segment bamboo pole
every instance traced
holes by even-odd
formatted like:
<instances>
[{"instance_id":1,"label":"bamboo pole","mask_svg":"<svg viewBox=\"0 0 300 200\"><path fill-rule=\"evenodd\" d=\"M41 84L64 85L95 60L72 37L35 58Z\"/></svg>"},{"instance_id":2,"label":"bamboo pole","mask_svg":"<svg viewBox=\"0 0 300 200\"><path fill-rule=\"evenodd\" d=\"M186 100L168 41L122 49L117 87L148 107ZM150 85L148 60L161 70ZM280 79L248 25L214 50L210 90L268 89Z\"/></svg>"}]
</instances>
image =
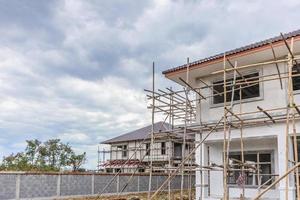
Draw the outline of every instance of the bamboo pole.
<instances>
[{"instance_id":1,"label":"bamboo pole","mask_svg":"<svg viewBox=\"0 0 300 200\"><path fill-rule=\"evenodd\" d=\"M262 191L256 196L255 196L253 200L259 200L265 193L271 189L278 183L283 179L285 178L292 172L297 168L300 166L300 162L299 162L297 163L293 166L293 167L289 169L280 177L267 187L267 188Z\"/></svg>"},{"instance_id":2,"label":"bamboo pole","mask_svg":"<svg viewBox=\"0 0 300 200\"><path fill-rule=\"evenodd\" d=\"M290 79L290 83L289 87L291 91L289 98L289 107L291 108L292 124L293 133L294 159L295 163L298 163L298 148L296 131L295 118L295 109L298 113L298 109L296 109L294 99L293 86L293 82L291 77ZM299 170L298 168L295 169L296 187L296 195L298 200L300 200L300 196ZM289 73L290 77L292 75L293 65L293 59L290 59L292 60L288 62L289 68ZM291 46L290 48L291 58L293 58L293 54L294 42L294 38L291 38Z\"/></svg>"},{"instance_id":3,"label":"bamboo pole","mask_svg":"<svg viewBox=\"0 0 300 200\"><path fill-rule=\"evenodd\" d=\"M286 59L279 59L275 61L274 60L270 61L263 62L253 63L255 64L242 65L235 69L231 68L225 70L228 72L230 72L236 70L244 69L252 67L256 67L266 65L272 64L279 63L287 62L289 60L285 58ZM219 70L217 71L210 73L212 74L218 74L223 73L223 70ZM299 56L295 56L295 58L296 60L300 58Z\"/></svg>"},{"instance_id":4,"label":"bamboo pole","mask_svg":"<svg viewBox=\"0 0 300 200\"><path fill-rule=\"evenodd\" d=\"M152 106L153 104L152 111L152 119L151 136L150 153L150 172L149 177L148 194L147 199L149 200L151 196L152 179L153 163L153 154L154 136L154 120L155 102L154 94L155 88L155 65L153 61L152 70L152 92L153 90L152 97Z\"/></svg>"},{"instance_id":5,"label":"bamboo pole","mask_svg":"<svg viewBox=\"0 0 300 200\"><path fill-rule=\"evenodd\" d=\"M203 173L204 172L200 171L200 182L201 186L200 191L200 199L198 200L202 200L203 198L204 182ZM202 124L202 103L200 98L199 103L199 121L200 127ZM198 160L200 160L200 164L202 167L203 163L203 144L201 144L200 149L200 156L199 154L200 159ZM199 131L200 137L200 141L202 141L202 136L203 132L201 127L200 129ZM209 161L209 155L208 157L208 163Z\"/></svg>"},{"instance_id":6,"label":"bamboo pole","mask_svg":"<svg viewBox=\"0 0 300 200\"><path fill-rule=\"evenodd\" d=\"M241 172L243 177L242 192L242 199L246 198L245 197L245 182L244 165L244 149L243 132L243 121L241 121L240 128L240 139L241 155L241 160L243 164L242 166L242 170ZM242 91L240 87L240 99L239 112L242 113Z\"/></svg>"},{"instance_id":7,"label":"bamboo pole","mask_svg":"<svg viewBox=\"0 0 300 200\"><path fill-rule=\"evenodd\" d=\"M186 140L187 124L187 120L188 114L189 113L185 112L184 129L183 137L182 152L182 160L183 164L181 168L181 182L180 195L180 199L182 200L183 198L184 180L184 170L185 164L184 159L185 161L186 144ZM187 62L186 81L185 80L186 85L185 89L186 101L186 110L188 106L188 95L189 77L189 58L187 58Z\"/></svg>"},{"instance_id":8,"label":"bamboo pole","mask_svg":"<svg viewBox=\"0 0 300 200\"><path fill-rule=\"evenodd\" d=\"M294 159L295 163L298 163L298 147L296 131L295 119L295 115L296 114L292 113L292 120L293 132L294 154ZM295 169L296 185L296 192L297 200L300 200L300 189L299 185L300 187L299 178L299 168L297 168ZM294 112L293 110L292 112Z\"/></svg>"},{"instance_id":9,"label":"bamboo pole","mask_svg":"<svg viewBox=\"0 0 300 200\"><path fill-rule=\"evenodd\" d=\"M288 66L287 64L288 72L288 83L287 87L288 105L287 109L286 126L285 145L285 170L288 171L289 165L289 140L290 122L290 110L292 99L291 99L293 91L292 90L292 67L293 66L292 61L292 54L290 49L288 48L289 49L288 60ZM289 176L286 176L285 179L285 199L288 200L288 196L289 196L288 192L289 188ZM293 47L293 39L290 41L292 42L291 44Z\"/></svg>"},{"instance_id":10,"label":"bamboo pole","mask_svg":"<svg viewBox=\"0 0 300 200\"><path fill-rule=\"evenodd\" d=\"M125 167L128 163L133 157L133 155L134 157L139 149L140 151L141 152L141 148L143 144L148 138L148 137L150 134L149 132L143 139L140 143L138 148L135 149L133 154L130 156L129 157L121 166L121 168L125 168ZM121 172L122 171L118 171L109 181L106 185L101 191L98 195L97 197L101 197L101 196L104 192L111 184ZM110 161L112 158L112 151L113 153L112 146L110 152L111 152L110 157ZM140 152L140 157L141 155L141 154ZM143 160L142 158L141 161Z\"/></svg>"},{"instance_id":11,"label":"bamboo pole","mask_svg":"<svg viewBox=\"0 0 300 200\"><path fill-rule=\"evenodd\" d=\"M298 163L298 147L296 131L295 116L295 109L298 114L299 114L299 110L298 107L295 107L294 94L294 92L292 92L291 95L291 103L294 109L291 110L292 114L292 123L293 133L294 151L294 159L295 163ZM298 200L300 200L300 189L299 172L299 168L296 168L295 172L296 178L296 195ZM291 41L291 50L293 53L294 43L294 38L292 38ZM293 81L291 81L291 86L290 86L293 91ZM293 66L292 63L290 63L291 67L291 71L293 70ZM296 64L298 64L297 61ZM291 72L290 74L292 74Z\"/></svg>"},{"instance_id":12,"label":"bamboo pole","mask_svg":"<svg viewBox=\"0 0 300 200\"><path fill-rule=\"evenodd\" d=\"M281 90L282 88L283 90L283 86L281 77L279 68L278 63L275 63L276 69L277 69L278 77L280 81ZM273 45L271 41L270 44L274 60L276 61L277 59L274 48L273 49Z\"/></svg>"},{"instance_id":13,"label":"bamboo pole","mask_svg":"<svg viewBox=\"0 0 300 200\"><path fill-rule=\"evenodd\" d=\"M171 168L171 145L170 134L167 135L169 135L168 144L168 167ZM168 199L171 200L171 182L169 179L168 184ZM172 106L171 106L173 102L173 95L174 94L170 93L170 113L172 113ZM172 123L172 117L174 116L170 115L169 118L169 129L172 130L173 130ZM168 179L171 176L171 172L169 168L168 173Z\"/></svg>"},{"instance_id":14,"label":"bamboo pole","mask_svg":"<svg viewBox=\"0 0 300 200\"><path fill-rule=\"evenodd\" d=\"M211 134L221 122L223 119L223 117L221 117L221 118L218 122L206 135L201 142L199 142L191 152L185 157L184 162L182 162L180 163L178 167L174 169L173 173L171 175L170 179L171 179L175 176L176 176L177 173L181 168L183 164L185 162L189 159L189 157L193 155L195 152L202 144ZM151 197L150 200L152 200L162 189L169 180L168 181L169 177L168 179L164 181L161 185L154 193Z\"/></svg>"},{"instance_id":15,"label":"bamboo pole","mask_svg":"<svg viewBox=\"0 0 300 200\"><path fill-rule=\"evenodd\" d=\"M232 116L234 116L236 115L232 112L233 108L234 95L235 91L236 73L237 72L235 69L234 73L232 88L231 97L230 101L230 105L229 109L225 106L224 109L224 113L230 113L233 115L227 118L230 118L226 121L228 121L228 127L227 129L228 135L226 147L226 155L225 159L224 168L226 168L226 179L228 175L227 170L228 165L229 161L229 154L230 148L231 136ZM227 197L225 197L229 199L229 192L227 184L227 182L226 181ZM228 100L227 99L227 94L228 93L224 92L224 99ZM234 67L235 68L237 67L237 62L235 62ZM226 91L225 88L227 88L226 83L224 86L224 91ZM225 77L224 78L226 79L226 71L224 71L225 73L224 72ZM226 101L224 101L224 106L225 104L226 106ZM227 82L227 80L223 80L225 81L223 82ZM240 118L239 120L241 120ZM228 112L225 112L226 111Z\"/></svg>"},{"instance_id":16,"label":"bamboo pole","mask_svg":"<svg viewBox=\"0 0 300 200\"><path fill-rule=\"evenodd\" d=\"M226 55L224 52L223 61L223 69L224 67L223 75L223 79L224 79L223 83L224 91L224 102L223 106L224 114L223 121L224 131L223 152L223 166L224 164L223 171L223 198L224 200L228 200L227 181L227 158L226 160L227 155L226 153L227 147L226 149L227 143L227 126L226 128L227 118L226 104L227 98L227 93L226 82L227 84L226 77Z\"/></svg>"},{"instance_id":17,"label":"bamboo pole","mask_svg":"<svg viewBox=\"0 0 300 200\"><path fill-rule=\"evenodd\" d=\"M261 75L257 77L250 78L246 78L239 80L236 81L236 85L241 84L246 84L248 85L244 87L249 87L249 81L253 79L258 78L261 80L257 81L251 81L251 83L256 83L269 81L281 79L279 77L268 79L261 79L263 78L275 76L278 76L278 73L275 74ZM209 87L210 88L214 86L221 85L224 83L220 83L218 84L209 85L202 87L193 87L194 90L200 89L204 89ZM163 94L155 93L158 94L154 97L156 98L161 97L165 97L169 94ZM173 92L174 94L179 95L179 93L183 93L185 91L181 90L179 91ZM223 94L221 92L217 93L217 94L205 97L206 98L207 98L214 96ZM284 75L288 74L288 72L280 72L280 75ZM296 75L292 75L292 77L296 77L300 76L299 74L294 74ZM147 90L146 89L144 90L152 94L151 90ZM287 76L283 77L282 78L282 79L286 79L289 77ZM227 86L232 86L231 84L227 84ZM221 72L223 72L223 70L218 71ZM149 98L152 98L150 95ZM300 55L299 58L297 59L300 59ZM234 70L234 68L231 69ZM169 90L168 87L167 89ZM228 92L230 91L229 89ZM181 94L180 96L182 97ZM196 99L195 101L197 101ZM228 72L228 69L227 70ZM245 82L246 81L248 82Z\"/></svg>"},{"instance_id":18,"label":"bamboo pole","mask_svg":"<svg viewBox=\"0 0 300 200\"><path fill-rule=\"evenodd\" d=\"M226 78L226 72L232 71L236 73L238 69L234 69L230 70L226 69L226 64L224 64L224 70L222 70L224 74L224 84L223 82L224 88L224 114L223 118L224 122L223 124L224 134L224 141L227 147L229 146L229 145L226 140L227 140L227 129L231 127L232 126L234 127L232 123L227 123L227 116L228 110L226 107L227 93L231 90L227 90L226 86L228 87L230 84L227 85ZM240 66L239 68L242 67L246 68L260 65L275 64L283 62L289 61L289 57L288 59L283 59L279 60L260 63L251 64L251 65ZM277 80L282 80L279 78L281 73L277 72L279 77L266 79L264 80L260 80L262 76L259 76L259 80L257 81L252 81L252 83L256 84L261 82ZM243 121L240 120L241 126L240 124L241 134L241 149L243 155L243 135L242 130L244 125ZM269 121L273 121L274 123L274 120L279 121L283 119L284 118L276 117L271 117L270 119L271 113L266 116L269 117ZM226 168L228 168L228 160L225 159L227 157L224 157L224 161L223 166L224 164L224 168L223 173L226 169L226 171L230 171L231 170ZM241 87L241 86L246 83L239 82L231 84L234 85L231 87L239 86L240 93L241 93L241 89L245 87ZM224 199L228 199L228 193L227 180L226 181L224 185L226 187L224 191L227 190L226 195L224 195ZM243 115L249 115L250 112L246 113L242 113L242 111L239 111L241 112L232 116ZM289 73L287 76L281 78L285 78L289 80L294 76ZM260 122L264 121L262 120L255 120L255 117L253 121L248 122L248 124L253 123ZM274 109L267 109L263 110L265 114L268 110L276 111L274 110L280 110L276 108ZM224 152L225 155L228 156L228 151L229 153L228 147ZM227 172L222 174L225 175L223 179L227 179L227 175ZM290 120L290 116L294 116L292 115L288 116L287 114L285 119L286 119ZM233 89L231 94L235 94L232 92L238 89ZM192 90L196 88L188 87ZM187 107L184 112L187 113ZM199 125L200 128L205 125ZM185 129L186 131L187 127L185 124ZM220 96L220 93L215 94ZM187 119L185 119L185 122L187 122ZM253 113L257 113L258 112L251 112ZM288 151L288 148L285 149ZM190 101L188 102L192 102L194 101ZM242 167L242 171L244 170ZM225 54L224 57L226 58ZM174 117L173 114L172 117ZM285 144L288 145L288 143ZM196 101L198 100L193 100ZM188 160L190 159L189 157ZM184 162L183 165L184 167Z\"/></svg>"}]
</instances>

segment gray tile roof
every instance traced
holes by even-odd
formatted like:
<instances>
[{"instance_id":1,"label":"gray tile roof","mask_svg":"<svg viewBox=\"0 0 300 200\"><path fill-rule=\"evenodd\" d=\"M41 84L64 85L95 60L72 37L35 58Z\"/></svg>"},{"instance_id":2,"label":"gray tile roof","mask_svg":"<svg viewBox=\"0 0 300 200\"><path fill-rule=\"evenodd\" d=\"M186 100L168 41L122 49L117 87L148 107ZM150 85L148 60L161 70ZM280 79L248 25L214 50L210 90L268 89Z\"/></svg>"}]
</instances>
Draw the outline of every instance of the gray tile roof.
<instances>
[{"instance_id":1,"label":"gray tile roof","mask_svg":"<svg viewBox=\"0 0 300 200\"><path fill-rule=\"evenodd\" d=\"M271 38L258 42L254 43L238 48L228 51L224 52L227 56L235 54L242 52L260 47L265 45L269 45L270 42L274 43L282 40L282 38L280 35L272 38ZM221 58L224 56L224 53L222 53L202 59L190 63L190 67L207 62ZM184 65L183 65L166 70L161 73L165 74L176 71L181 70L186 68L186 64ZM284 34L283 34L286 39L288 39L292 37L295 37L300 35L300 29L298 30Z\"/></svg>"},{"instance_id":2,"label":"gray tile roof","mask_svg":"<svg viewBox=\"0 0 300 200\"><path fill-rule=\"evenodd\" d=\"M126 141L143 140L145 137L150 138L151 135L150 134L152 129L152 125L150 125L143 128L138 129L111 139L101 142L103 144L108 144L122 142ZM154 131L155 133L168 130L169 125L168 123L158 122L154 124Z\"/></svg>"}]
</instances>

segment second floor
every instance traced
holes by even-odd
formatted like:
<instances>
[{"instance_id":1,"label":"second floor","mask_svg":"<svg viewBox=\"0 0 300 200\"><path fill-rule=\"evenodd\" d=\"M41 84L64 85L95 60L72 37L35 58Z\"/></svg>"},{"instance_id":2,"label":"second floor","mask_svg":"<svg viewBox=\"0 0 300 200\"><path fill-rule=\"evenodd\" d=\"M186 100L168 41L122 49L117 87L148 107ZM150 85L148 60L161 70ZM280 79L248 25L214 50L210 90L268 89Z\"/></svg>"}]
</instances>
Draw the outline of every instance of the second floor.
<instances>
[{"instance_id":1,"label":"second floor","mask_svg":"<svg viewBox=\"0 0 300 200\"><path fill-rule=\"evenodd\" d=\"M143 141L131 141L111 144L110 153L110 160L128 160L126 159L135 160L142 160L147 163L152 158L153 161L164 161L168 162L170 160L174 161L175 160L182 160L182 153L186 156L193 150L194 145L192 141L187 141L187 142L183 151L183 144L181 140L181 142L177 142L165 140L156 140L153 144L153 148L151 148L151 144L150 140L142 142Z\"/></svg>"},{"instance_id":2,"label":"second floor","mask_svg":"<svg viewBox=\"0 0 300 200\"><path fill-rule=\"evenodd\" d=\"M200 118L204 122L215 122L221 119L224 114L224 106L232 107L233 113L253 113L245 116L249 118L258 118L266 113L256 111L263 110L273 110L272 115L276 116L285 115L287 106L292 98L296 106L300 104L300 30L284 35L283 38L277 37L271 38L267 40L252 44L220 54L213 56L165 71L164 73L166 77L184 86L188 86L182 80L187 82L203 96L197 95L196 108L196 117L198 122ZM291 71L292 80L289 89L289 72Z\"/></svg>"}]
</instances>

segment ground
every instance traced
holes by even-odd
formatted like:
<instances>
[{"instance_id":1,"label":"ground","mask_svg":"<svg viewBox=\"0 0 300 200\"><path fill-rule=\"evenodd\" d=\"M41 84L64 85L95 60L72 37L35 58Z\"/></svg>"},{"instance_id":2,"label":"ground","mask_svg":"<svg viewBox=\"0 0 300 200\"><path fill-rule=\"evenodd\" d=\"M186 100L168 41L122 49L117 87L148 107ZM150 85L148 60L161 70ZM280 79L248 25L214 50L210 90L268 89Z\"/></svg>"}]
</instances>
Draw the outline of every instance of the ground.
<instances>
[{"instance_id":1,"label":"ground","mask_svg":"<svg viewBox=\"0 0 300 200\"><path fill-rule=\"evenodd\" d=\"M66 200L146 200L147 198L147 193L134 193L136 194L120 195L119 197L115 196L91 197L71 198L63 199ZM168 200L168 194L167 192L163 192L156 196L154 200ZM171 199L174 200L180 199L180 192L179 190L177 191L173 191L171 194ZM186 189L184 192L184 200L188 200L188 192ZM194 199L195 197L195 192L193 189L191 192L191 199Z\"/></svg>"}]
</instances>

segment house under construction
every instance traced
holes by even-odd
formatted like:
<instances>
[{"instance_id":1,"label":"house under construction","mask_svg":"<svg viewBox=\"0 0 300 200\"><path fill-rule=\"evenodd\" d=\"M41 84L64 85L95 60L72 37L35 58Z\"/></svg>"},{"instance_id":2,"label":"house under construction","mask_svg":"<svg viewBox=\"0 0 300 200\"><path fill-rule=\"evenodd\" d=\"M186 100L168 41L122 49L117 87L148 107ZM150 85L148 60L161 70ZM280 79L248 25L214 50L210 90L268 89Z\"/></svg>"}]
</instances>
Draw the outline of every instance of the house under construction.
<instances>
[{"instance_id":1,"label":"house under construction","mask_svg":"<svg viewBox=\"0 0 300 200\"><path fill-rule=\"evenodd\" d=\"M151 131L152 125L147 126L121 135L103 142L101 143L110 145L110 150L105 150L99 151L99 157L104 158L98 164L101 169L107 173L115 173L119 172L124 173L131 173L136 170L140 173L149 172L150 167L149 163L152 158L153 171L159 173L165 173L168 166L176 167L181 163L182 155L187 156L194 147L194 138L189 135L186 141L184 154L182 154L183 142L182 134L167 132L172 128L171 124L162 121L154 124L154 132L155 138L154 147L152 150L153 152L150 156ZM193 155L190 160L186 165L194 165L195 160Z\"/></svg>"},{"instance_id":2,"label":"house under construction","mask_svg":"<svg viewBox=\"0 0 300 200\"><path fill-rule=\"evenodd\" d=\"M182 86L182 90L174 90L170 88L160 89L155 88L154 66L153 62L153 84L151 90L145 90L149 99L149 107L152 112L152 125L150 141L150 155L154 152L156 140L154 126L157 114L166 114L165 122L176 125L164 132L181 134L183 147L190 135L195 137L194 147L187 156L183 157L178 167L164 166L169 176L157 190L151 191L152 175L154 168L154 162L150 156L149 166L149 184L148 199L153 199L164 190L170 191L170 181L178 175L182 177L191 172L196 172L196 199L224 199L280 199L285 200L300 199L299 174L299 137L300 99L299 95L300 89L300 30L298 30L219 54L193 62L188 59L186 64L164 71L165 77ZM196 165L190 166L185 165L195 153ZM182 178L181 189L181 199L183 199L183 178ZM191 192L188 199L192 199Z\"/></svg>"}]
</instances>

